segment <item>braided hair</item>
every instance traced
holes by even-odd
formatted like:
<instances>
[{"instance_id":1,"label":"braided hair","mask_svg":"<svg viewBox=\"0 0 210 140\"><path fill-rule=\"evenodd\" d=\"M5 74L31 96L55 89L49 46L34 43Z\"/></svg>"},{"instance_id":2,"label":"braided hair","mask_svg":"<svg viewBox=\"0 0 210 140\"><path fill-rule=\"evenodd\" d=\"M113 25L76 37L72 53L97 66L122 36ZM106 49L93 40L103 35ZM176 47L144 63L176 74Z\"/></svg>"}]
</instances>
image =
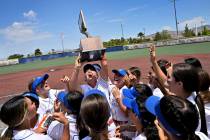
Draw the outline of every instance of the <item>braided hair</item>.
<instances>
[{"instance_id":1,"label":"braided hair","mask_svg":"<svg viewBox=\"0 0 210 140\"><path fill-rule=\"evenodd\" d=\"M164 96L160 101L160 108L163 115L166 121L169 125L177 131L180 135L179 137L184 140L200 140L200 139L195 133L195 131L198 125L199 121L199 117L198 112L196 108L192 103L185 99L185 100L181 98L176 96L171 95L169 96Z\"/></svg>"},{"instance_id":2,"label":"braided hair","mask_svg":"<svg viewBox=\"0 0 210 140\"><path fill-rule=\"evenodd\" d=\"M147 110L145 107L145 102L148 97L152 96L152 91L150 87L145 84L138 84L136 85L135 86L136 90L138 91L140 95L138 97L137 95L136 101L141 115L139 119L140 119L143 126L143 131L147 139L148 140L159 140L158 130L157 129L154 123L154 120L157 118L149 112Z\"/></svg>"}]
</instances>

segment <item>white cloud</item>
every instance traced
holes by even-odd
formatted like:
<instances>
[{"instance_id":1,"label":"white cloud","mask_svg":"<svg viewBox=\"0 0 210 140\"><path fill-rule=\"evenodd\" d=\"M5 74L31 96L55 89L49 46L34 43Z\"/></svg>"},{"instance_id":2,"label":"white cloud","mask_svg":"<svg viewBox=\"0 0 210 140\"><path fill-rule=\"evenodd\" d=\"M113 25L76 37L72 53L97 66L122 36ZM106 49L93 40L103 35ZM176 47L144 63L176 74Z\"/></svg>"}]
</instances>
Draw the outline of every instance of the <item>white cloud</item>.
<instances>
[{"instance_id":1,"label":"white cloud","mask_svg":"<svg viewBox=\"0 0 210 140\"><path fill-rule=\"evenodd\" d=\"M93 15L95 16L99 16L103 14L103 12L97 12Z\"/></svg>"},{"instance_id":2,"label":"white cloud","mask_svg":"<svg viewBox=\"0 0 210 140\"><path fill-rule=\"evenodd\" d=\"M5 40L6 42L17 43L23 43L32 41L36 40L40 40L48 38L52 36L53 35L48 32L39 31L37 21L36 23L37 16L37 12L36 14L33 10L29 10L29 11L25 13L24 11L23 15L24 17L28 19L28 20L20 22L14 22L10 25L2 29L0 29L0 35L1 35L7 40Z\"/></svg>"},{"instance_id":3,"label":"white cloud","mask_svg":"<svg viewBox=\"0 0 210 140\"><path fill-rule=\"evenodd\" d=\"M191 19L183 21L179 23L179 27L182 31L186 25L187 24L189 28L193 28L196 26L194 25L199 26L207 24L206 20L202 17L200 15L199 17L195 17Z\"/></svg>"},{"instance_id":4,"label":"white cloud","mask_svg":"<svg viewBox=\"0 0 210 140\"><path fill-rule=\"evenodd\" d=\"M36 26L35 25L35 24L28 22L14 22L13 24L3 29L0 29L0 35L3 35L7 41L10 41L16 43L22 43L36 40L40 40L48 38L52 36L50 33L46 32L42 32L38 31Z\"/></svg>"},{"instance_id":5,"label":"white cloud","mask_svg":"<svg viewBox=\"0 0 210 140\"><path fill-rule=\"evenodd\" d=\"M164 26L161 28L161 32L163 30L172 31L174 29L172 27L168 26Z\"/></svg>"},{"instance_id":6,"label":"white cloud","mask_svg":"<svg viewBox=\"0 0 210 140\"><path fill-rule=\"evenodd\" d=\"M122 22L124 20L120 18L116 19L110 19L106 21L110 23L118 22Z\"/></svg>"},{"instance_id":7,"label":"white cloud","mask_svg":"<svg viewBox=\"0 0 210 140\"><path fill-rule=\"evenodd\" d=\"M126 10L125 12L133 12L137 11L141 9L143 9L148 6L145 4L137 7L133 7Z\"/></svg>"},{"instance_id":8,"label":"white cloud","mask_svg":"<svg viewBox=\"0 0 210 140\"><path fill-rule=\"evenodd\" d=\"M127 12L131 12L136 11L140 9L139 7L132 7L134 8L130 8L125 11Z\"/></svg>"},{"instance_id":9,"label":"white cloud","mask_svg":"<svg viewBox=\"0 0 210 140\"><path fill-rule=\"evenodd\" d=\"M37 13L32 10L27 11L29 12L24 12L23 15L24 17L30 20L35 20L37 15Z\"/></svg>"}]
</instances>

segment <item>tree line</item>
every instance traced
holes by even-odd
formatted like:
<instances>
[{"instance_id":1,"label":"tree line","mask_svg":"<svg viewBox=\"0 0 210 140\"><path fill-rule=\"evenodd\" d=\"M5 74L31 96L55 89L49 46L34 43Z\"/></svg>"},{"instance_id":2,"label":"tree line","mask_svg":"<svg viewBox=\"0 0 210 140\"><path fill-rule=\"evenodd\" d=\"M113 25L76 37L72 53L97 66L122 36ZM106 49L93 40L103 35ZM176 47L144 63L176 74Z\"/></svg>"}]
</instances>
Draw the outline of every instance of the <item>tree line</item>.
<instances>
[{"instance_id":1,"label":"tree line","mask_svg":"<svg viewBox=\"0 0 210 140\"><path fill-rule=\"evenodd\" d=\"M27 57L37 56L41 56L43 54L39 48L35 50L33 55L32 53L31 55L29 54L28 53ZM17 59L22 58L25 56L22 54L15 54L11 55L7 58L10 59Z\"/></svg>"}]
</instances>

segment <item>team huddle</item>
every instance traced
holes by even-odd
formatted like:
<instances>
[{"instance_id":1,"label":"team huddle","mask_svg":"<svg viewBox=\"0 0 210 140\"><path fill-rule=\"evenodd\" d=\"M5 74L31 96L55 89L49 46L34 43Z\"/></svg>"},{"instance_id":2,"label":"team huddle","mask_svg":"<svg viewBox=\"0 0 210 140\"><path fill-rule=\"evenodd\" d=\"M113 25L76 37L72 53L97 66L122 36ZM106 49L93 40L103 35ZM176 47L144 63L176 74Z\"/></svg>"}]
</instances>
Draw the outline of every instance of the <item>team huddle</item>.
<instances>
[{"instance_id":1,"label":"team huddle","mask_svg":"<svg viewBox=\"0 0 210 140\"><path fill-rule=\"evenodd\" d=\"M198 59L193 57L184 59L181 63L172 64L169 60L161 59L157 60L155 46L151 46L149 49L151 68L147 76L147 82L143 82L141 77L142 73L139 67L133 66L128 69L112 69L112 75L108 74L109 68L105 52L99 63L88 63L80 61L80 55L75 61L73 72L61 78L61 83L66 85L66 89L53 89L47 81L50 77L47 73L33 78L28 84L28 91L14 97L5 102L1 108L0 115L0 120L8 126L1 134L1 140L110 140L199 140L208 140L210 137L210 76L202 67L201 63ZM79 75L84 73L84 79L83 84L79 85Z\"/></svg>"}]
</instances>

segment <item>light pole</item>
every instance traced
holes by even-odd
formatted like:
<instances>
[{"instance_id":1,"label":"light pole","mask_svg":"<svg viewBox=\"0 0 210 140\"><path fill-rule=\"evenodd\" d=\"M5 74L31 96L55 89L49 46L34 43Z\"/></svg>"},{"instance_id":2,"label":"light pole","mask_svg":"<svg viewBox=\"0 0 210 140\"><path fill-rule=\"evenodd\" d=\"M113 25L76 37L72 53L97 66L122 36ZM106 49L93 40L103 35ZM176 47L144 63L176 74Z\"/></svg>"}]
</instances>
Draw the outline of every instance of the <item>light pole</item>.
<instances>
[{"instance_id":1,"label":"light pole","mask_svg":"<svg viewBox=\"0 0 210 140\"><path fill-rule=\"evenodd\" d=\"M64 37L64 33L62 31L61 36L61 43L63 51L64 53L64 46L63 41Z\"/></svg>"},{"instance_id":2,"label":"light pole","mask_svg":"<svg viewBox=\"0 0 210 140\"><path fill-rule=\"evenodd\" d=\"M123 27L122 22L121 25L122 37L124 40L124 36Z\"/></svg>"},{"instance_id":3,"label":"light pole","mask_svg":"<svg viewBox=\"0 0 210 140\"><path fill-rule=\"evenodd\" d=\"M173 0L174 10L175 20L176 24L176 28L177 40L178 38L178 24L177 19L176 6L176 0Z\"/></svg>"}]
</instances>

